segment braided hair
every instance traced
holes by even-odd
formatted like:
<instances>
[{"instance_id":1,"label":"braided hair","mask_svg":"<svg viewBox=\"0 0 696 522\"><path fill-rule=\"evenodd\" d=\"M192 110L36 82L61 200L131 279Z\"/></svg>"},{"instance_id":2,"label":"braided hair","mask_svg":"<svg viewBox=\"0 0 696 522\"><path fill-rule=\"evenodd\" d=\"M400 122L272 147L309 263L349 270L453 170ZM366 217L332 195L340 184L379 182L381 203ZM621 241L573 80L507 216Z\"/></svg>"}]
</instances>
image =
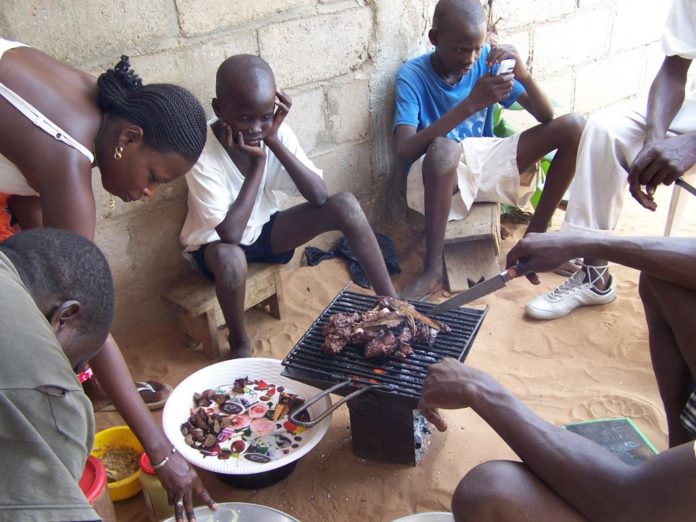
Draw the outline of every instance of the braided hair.
<instances>
[{"instance_id":1,"label":"braided hair","mask_svg":"<svg viewBox=\"0 0 696 522\"><path fill-rule=\"evenodd\" d=\"M184 88L170 84L157 84L143 85L141 78L131 69L128 56L123 55L116 65L98 77L98 102L101 109L123 118L143 129L143 139L145 144L162 153L175 152L192 163L196 161L202 152L206 138L206 119L204 110L195 97Z\"/></svg>"}]
</instances>

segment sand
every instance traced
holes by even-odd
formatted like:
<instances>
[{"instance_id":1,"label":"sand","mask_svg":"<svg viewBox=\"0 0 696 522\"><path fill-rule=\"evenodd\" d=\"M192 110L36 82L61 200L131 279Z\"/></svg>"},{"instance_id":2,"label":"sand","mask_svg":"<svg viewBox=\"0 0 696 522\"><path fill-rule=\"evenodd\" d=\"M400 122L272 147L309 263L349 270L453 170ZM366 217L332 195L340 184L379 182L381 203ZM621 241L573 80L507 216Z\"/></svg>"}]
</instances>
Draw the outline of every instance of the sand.
<instances>
[{"instance_id":1,"label":"sand","mask_svg":"<svg viewBox=\"0 0 696 522\"><path fill-rule=\"evenodd\" d=\"M638 272L621 267L611 267L617 280L618 298L607 306L582 309L565 318L547 323L524 318L523 304L541 291L549 291L564 280L561 276L546 273L539 288L519 279L476 304L490 309L466 362L491 373L542 417L556 424L606 417L628 416L660 451L667 447L666 425L650 362L643 309L637 292ZM306 522L369 520L382 522L422 511L449 511L451 493L462 476L475 465L490 459L516 459L515 455L499 437L470 410L446 411L449 431L433 434L431 447L418 466L390 465L361 460L353 455L347 408L343 407L334 413L328 433L312 452L300 460L292 474L282 482L260 490L242 490L229 487L204 470L199 473L215 500L248 502L274 507ZM350 280L342 260L330 260L313 267L302 266L285 275L287 318L279 322L260 309L249 310L246 316L253 342L254 356L282 359L334 295ZM173 324L158 324L139 331L116 333L135 378L161 380L174 385L196 370L211 363L203 354L181 346ZM671 190L658 191L659 210L652 214L627 199L618 232L627 235L662 235ZM403 272L394 279L397 288L404 286L421 267L423 250L419 236L395 231ZM115 504L120 521L145 521L144 503L141 494ZM691 199L674 235L696 236L696 197ZM97 429L123 423L117 413L97 414ZM502 242L504 250L511 248L524 229L512 226L513 235ZM553 221L556 228L563 213L558 211Z\"/></svg>"}]
</instances>

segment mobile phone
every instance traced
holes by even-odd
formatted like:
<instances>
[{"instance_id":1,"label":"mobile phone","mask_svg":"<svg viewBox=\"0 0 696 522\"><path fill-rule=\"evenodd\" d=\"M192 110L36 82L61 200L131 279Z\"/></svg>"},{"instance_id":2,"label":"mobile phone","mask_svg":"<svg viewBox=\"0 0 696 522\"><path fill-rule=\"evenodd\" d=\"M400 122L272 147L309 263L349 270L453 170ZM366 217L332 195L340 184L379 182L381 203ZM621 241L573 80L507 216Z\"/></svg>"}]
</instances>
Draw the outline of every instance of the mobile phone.
<instances>
[{"instance_id":1,"label":"mobile phone","mask_svg":"<svg viewBox=\"0 0 696 522\"><path fill-rule=\"evenodd\" d=\"M516 60L511 58L505 59L496 64L498 67L494 66L494 75L496 76L504 74L512 73L516 64Z\"/></svg>"}]
</instances>

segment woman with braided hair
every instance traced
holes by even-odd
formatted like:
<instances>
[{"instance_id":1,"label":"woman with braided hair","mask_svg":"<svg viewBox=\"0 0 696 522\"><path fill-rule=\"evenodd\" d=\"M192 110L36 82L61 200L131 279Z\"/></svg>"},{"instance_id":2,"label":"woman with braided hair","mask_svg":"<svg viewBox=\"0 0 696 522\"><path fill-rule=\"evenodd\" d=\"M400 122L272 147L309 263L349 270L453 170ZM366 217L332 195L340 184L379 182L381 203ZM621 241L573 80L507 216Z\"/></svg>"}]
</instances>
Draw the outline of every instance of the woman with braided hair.
<instances>
[{"instance_id":1,"label":"woman with braided hair","mask_svg":"<svg viewBox=\"0 0 696 522\"><path fill-rule=\"evenodd\" d=\"M42 226L68 230L93 240L96 220L95 198L92 189L92 169L98 166L103 187L111 194L127 202L151 196L159 185L183 176L197 160L205 144L206 126L204 110L192 94L182 88L167 84L143 85L124 55L117 65L97 78L60 62L36 49L0 38L0 192L21 228ZM138 393L119 348L110 335L90 364L103 389L141 442L177 510L177 518L182 520L184 507L189 519L193 518L193 489L209 506L214 504L195 472L173 449Z\"/></svg>"}]
</instances>

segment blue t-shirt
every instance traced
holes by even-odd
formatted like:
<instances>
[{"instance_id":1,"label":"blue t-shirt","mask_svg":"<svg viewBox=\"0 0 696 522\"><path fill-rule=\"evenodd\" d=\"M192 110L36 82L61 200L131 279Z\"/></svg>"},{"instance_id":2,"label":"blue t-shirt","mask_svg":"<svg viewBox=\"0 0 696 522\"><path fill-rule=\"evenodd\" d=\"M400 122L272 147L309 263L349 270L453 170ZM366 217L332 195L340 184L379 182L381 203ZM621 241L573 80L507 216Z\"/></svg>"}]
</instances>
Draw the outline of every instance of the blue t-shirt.
<instances>
[{"instance_id":1,"label":"blue t-shirt","mask_svg":"<svg viewBox=\"0 0 696 522\"><path fill-rule=\"evenodd\" d=\"M404 63L399 69L396 80L396 104L393 130L399 125L415 126L419 131L431 125L468 96L476 83L481 77L490 72L486 62L490 47L487 43L482 49L479 57L470 70L457 84L450 86L434 71L430 59L431 53L425 54ZM467 137L493 137L493 114L492 105L473 114L448 133L447 137L459 142ZM524 91L524 87L515 79L510 95L500 102L504 107L508 107L514 103Z\"/></svg>"}]
</instances>

